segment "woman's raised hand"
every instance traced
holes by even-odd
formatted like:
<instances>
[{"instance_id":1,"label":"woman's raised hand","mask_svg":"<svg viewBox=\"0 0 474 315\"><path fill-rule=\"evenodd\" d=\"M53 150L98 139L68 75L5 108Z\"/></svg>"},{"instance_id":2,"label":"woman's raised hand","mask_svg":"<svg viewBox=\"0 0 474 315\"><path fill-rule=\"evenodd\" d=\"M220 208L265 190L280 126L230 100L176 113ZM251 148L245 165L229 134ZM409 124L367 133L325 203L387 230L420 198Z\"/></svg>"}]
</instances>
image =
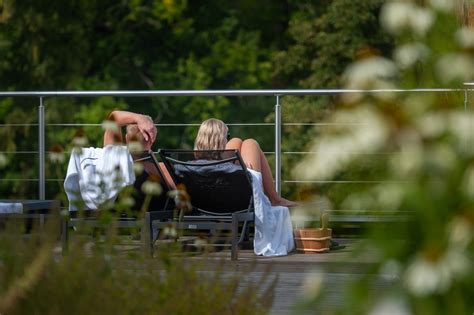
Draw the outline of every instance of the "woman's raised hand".
<instances>
[{"instance_id":1,"label":"woman's raised hand","mask_svg":"<svg viewBox=\"0 0 474 315\"><path fill-rule=\"evenodd\" d=\"M146 115L140 115L140 117L137 121L137 126L143 136L145 141L150 143L151 145L156 140L157 130L151 117Z\"/></svg>"}]
</instances>

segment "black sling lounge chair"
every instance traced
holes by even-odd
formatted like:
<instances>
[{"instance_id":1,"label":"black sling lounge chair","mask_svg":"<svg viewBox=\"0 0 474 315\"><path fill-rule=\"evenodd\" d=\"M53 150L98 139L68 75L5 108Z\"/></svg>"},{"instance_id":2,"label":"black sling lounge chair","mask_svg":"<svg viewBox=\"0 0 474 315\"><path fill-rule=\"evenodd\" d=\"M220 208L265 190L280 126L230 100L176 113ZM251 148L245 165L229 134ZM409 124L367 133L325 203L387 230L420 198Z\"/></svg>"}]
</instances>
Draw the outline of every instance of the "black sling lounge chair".
<instances>
[{"instance_id":1,"label":"black sling lounge chair","mask_svg":"<svg viewBox=\"0 0 474 315\"><path fill-rule=\"evenodd\" d=\"M137 175L133 186L135 189L132 195L135 203L128 213L120 213L117 224L117 228L125 228L142 227L142 238L145 242L145 246L149 248L151 255L153 252L153 242L154 240L151 222L164 220L172 217L174 204L172 200L167 196L171 188L167 183L154 154L151 150L133 154L134 163L140 163L144 166L141 174ZM145 197L141 189L142 184L152 175L158 180L163 190L159 196L153 196L142 221L137 219L142 207ZM78 216L79 213L71 213L69 221L67 223L69 228L81 224L90 227L95 227L99 225L95 217L97 210L87 210L80 213L81 217ZM63 236L63 246L67 246L67 227ZM111 211L117 212L115 209Z\"/></svg>"},{"instance_id":2,"label":"black sling lounge chair","mask_svg":"<svg viewBox=\"0 0 474 315\"><path fill-rule=\"evenodd\" d=\"M249 222L254 221L253 194L251 180L251 176L248 172L238 150L218 150L204 151L182 150L160 150L159 155L177 185L184 185L192 205L192 211L180 217L176 225L181 229L208 230L212 231L223 230L231 230L231 259L235 261L238 257L238 245L242 242L247 231ZM152 224L163 227L165 223Z\"/></svg>"}]
</instances>

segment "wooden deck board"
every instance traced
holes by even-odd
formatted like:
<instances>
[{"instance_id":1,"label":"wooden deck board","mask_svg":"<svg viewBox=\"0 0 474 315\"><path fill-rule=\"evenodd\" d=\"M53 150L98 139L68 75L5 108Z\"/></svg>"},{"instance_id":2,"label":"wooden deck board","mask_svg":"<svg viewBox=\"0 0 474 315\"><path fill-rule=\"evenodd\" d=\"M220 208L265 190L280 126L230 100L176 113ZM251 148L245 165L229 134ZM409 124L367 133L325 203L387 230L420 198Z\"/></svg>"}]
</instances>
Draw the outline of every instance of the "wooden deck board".
<instances>
[{"instance_id":1,"label":"wooden deck board","mask_svg":"<svg viewBox=\"0 0 474 315\"><path fill-rule=\"evenodd\" d=\"M359 247L362 243L360 239L335 239L341 244L346 245L345 249L318 254L305 254L293 252L286 256L278 257L261 257L255 255L252 250L241 250L237 261L230 261L230 250L226 249L216 252L204 253L198 252L186 257L185 261L193 265L202 276L213 275L217 270L221 270L223 279L237 275L241 278L241 290L253 283L260 283L265 272L270 272L270 276L266 281L271 282L275 277L279 279L275 288L273 305L270 313L275 315L292 314L323 314L335 306L339 306L344 303L343 290L348 283L356 281L361 277L368 276L374 279L371 290L375 294L378 289L391 285L388 281L377 277L373 272L373 267L379 256L373 251L368 250L360 251ZM318 304L314 309L296 312L295 308L305 297L306 288L310 282L321 277L323 282L321 289L325 297L324 303Z\"/></svg>"},{"instance_id":2,"label":"wooden deck board","mask_svg":"<svg viewBox=\"0 0 474 315\"><path fill-rule=\"evenodd\" d=\"M371 268L377 261L377 255L372 251L361 251L359 255L354 254L360 250L361 241L356 240L337 240L347 248L322 254L304 254L295 252L283 257L256 257L252 250L240 250L238 261L230 261L230 251L226 250L209 254L205 265L212 269L212 260L224 262L226 272L232 273L240 272L251 281L260 281L264 272L268 267L272 275L278 276L278 282L274 292L275 296L271 313L278 315L295 313L295 307L305 298L306 286L315 278L323 278L322 292L326 297L325 302L314 309L303 311L303 314L316 314L323 313L332 307L341 305L344 301L342 294L344 288L350 281L357 281L358 278L372 272ZM390 284L375 277L373 288L374 292L379 288ZM194 257L199 260L203 258Z\"/></svg>"},{"instance_id":3,"label":"wooden deck board","mask_svg":"<svg viewBox=\"0 0 474 315\"><path fill-rule=\"evenodd\" d=\"M278 282L274 292L274 300L271 315L295 314L295 307L305 298L306 286L315 278L323 278L322 291L326 297L324 305L318 305L316 309L308 310L306 314L314 314L323 313L332 307L341 305L344 301L341 293L346 284L372 272L371 268L377 260L377 255L373 252L361 253L355 256L360 240L336 240L347 247L344 249L321 254L313 254L291 253L287 256L279 257L257 257L252 250L240 250L238 261L230 261L230 250L225 250L191 258L191 260L206 261L201 267L203 273L213 272L216 262L220 265L228 275L234 275L239 272L246 281L259 281L266 270L270 270L271 276L278 276ZM390 284L380 279L377 279L374 274L374 291Z\"/></svg>"}]
</instances>

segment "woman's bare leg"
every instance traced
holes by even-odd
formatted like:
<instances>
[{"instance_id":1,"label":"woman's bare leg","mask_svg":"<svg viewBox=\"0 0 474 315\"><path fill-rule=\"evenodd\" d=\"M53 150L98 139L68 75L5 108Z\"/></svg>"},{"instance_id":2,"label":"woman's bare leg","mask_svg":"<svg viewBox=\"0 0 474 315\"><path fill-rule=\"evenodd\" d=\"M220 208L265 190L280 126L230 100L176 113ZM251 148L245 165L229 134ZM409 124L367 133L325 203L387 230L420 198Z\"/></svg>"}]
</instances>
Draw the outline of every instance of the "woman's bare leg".
<instances>
[{"instance_id":1,"label":"woman's bare leg","mask_svg":"<svg viewBox=\"0 0 474 315\"><path fill-rule=\"evenodd\" d=\"M236 149L240 151L242 146L243 141L239 138L231 138L227 143L225 149L229 150L234 149Z\"/></svg>"},{"instance_id":2,"label":"woman's bare leg","mask_svg":"<svg viewBox=\"0 0 474 315\"><path fill-rule=\"evenodd\" d=\"M286 199L279 196L276 191L271 170L268 162L257 141L253 139L248 139L243 141L241 147L241 154L244 161L248 167L254 170L258 171L262 173L262 179L264 192L268 196L270 201L273 206L278 205L290 207L298 205L294 202Z\"/></svg>"}]
</instances>

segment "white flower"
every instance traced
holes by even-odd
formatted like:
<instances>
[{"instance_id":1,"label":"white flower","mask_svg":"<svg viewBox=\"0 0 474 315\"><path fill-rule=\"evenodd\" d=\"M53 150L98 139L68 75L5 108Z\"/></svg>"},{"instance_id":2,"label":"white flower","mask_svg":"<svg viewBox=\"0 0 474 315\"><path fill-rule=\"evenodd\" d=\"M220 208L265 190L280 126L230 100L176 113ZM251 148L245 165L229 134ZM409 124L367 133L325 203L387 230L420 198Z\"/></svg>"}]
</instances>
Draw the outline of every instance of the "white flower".
<instances>
[{"instance_id":1,"label":"white flower","mask_svg":"<svg viewBox=\"0 0 474 315\"><path fill-rule=\"evenodd\" d=\"M377 208L381 209L390 210L394 210L398 209L402 201L404 195L404 191L402 186L398 184L394 183L385 183L375 187L375 194L377 197Z\"/></svg>"},{"instance_id":2,"label":"white flower","mask_svg":"<svg viewBox=\"0 0 474 315\"><path fill-rule=\"evenodd\" d=\"M439 144L429 149L426 155L429 163L433 166L437 168L445 171L449 171L453 169L456 165L457 159L456 154L453 150L452 147L446 144Z\"/></svg>"},{"instance_id":3,"label":"white flower","mask_svg":"<svg viewBox=\"0 0 474 315\"><path fill-rule=\"evenodd\" d=\"M393 34L398 34L405 29L410 26L410 20L411 12L415 9L415 5L410 2L388 2L382 7L381 14L381 22L383 27L389 32Z\"/></svg>"},{"instance_id":4,"label":"white flower","mask_svg":"<svg viewBox=\"0 0 474 315\"><path fill-rule=\"evenodd\" d=\"M471 112L457 111L451 113L448 117L448 126L449 130L456 138L460 147L460 151L470 156L474 155L474 146L471 144L474 143L474 114Z\"/></svg>"},{"instance_id":5,"label":"white flower","mask_svg":"<svg viewBox=\"0 0 474 315\"><path fill-rule=\"evenodd\" d=\"M431 0L429 1L432 7L438 10L448 12L453 10L454 8L454 4L455 0Z\"/></svg>"},{"instance_id":6,"label":"white flower","mask_svg":"<svg viewBox=\"0 0 474 315\"><path fill-rule=\"evenodd\" d=\"M449 275L446 268L441 264L428 261L422 258L418 258L407 268L405 276L405 283L407 287L414 295L423 296L438 292L444 292L449 287L450 283Z\"/></svg>"},{"instance_id":7,"label":"white flower","mask_svg":"<svg viewBox=\"0 0 474 315\"><path fill-rule=\"evenodd\" d=\"M119 130L118 124L113 121L109 120L104 120L102 123L102 128L103 130L107 130L115 132L118 132Z\"/></svg>"},{"instance_id":8,"label":"white flower","mask_svg":"<svg viewBox=\"0 0 474 315\"><path fill-rule=\"evenodd\" d=\"M449 240L450 245L456 247L460 249L465 249L472 242L473 236L473 228L469 221L462 217L455 217L452 221L448 226L448 230Z\"/></svg>"},{"instance_id":9,"label":"white flower","mask_svg":"<svg viewBox=\"0 0 474 315\"><path fill-rule=\"evenodd\" d=\"M195 247L200 248L204 247L209 244L208 243L207 240L201 237L199 237L195 239L193 244L194 244Z\"/></svg>"},{"instance_id":10,"label":"white flower","mask_svg":"<svg viewBox=\"0 0 474 315\"><path fill-rule=\"evenodd\" d=\"M361 152L368 153L375 151L384 143L388 136L389 132L388 127L383 118L373 109L368 106L350 110L340 111L334 115L333 120L337 127L336 132L324 135L316 143L311 150L317 153L307 158L295 168L295 172L296 176L308 180L314 179L323 180L328 179L344 168ZM354 122L358 122L358 124L354 126Z\"/></svg>"},{"instance_id":11,"label":"white flower","mask_svg":"<svg viewBox=\"0 0 474 315\"><path fill-rule=\"evenodd\" d=\"M143 192L144 193L148 195L154 195L156 196L161 194L162 192L162 188L160 184L156 182L148 180L142 184L141 188Z\"/></svg>"},{"instance_id":12,"label":"white flower","mask_svg":"<svg viewBox=\"0 0 474 315\"><path fill-rule=\"evenodd\" d=\"M138 175L142 174L142 173L144 169L144 167L142 163L138 163L138 162L133 164L133 168L136 175Z\"/></svg>"},{"instance_id":13,"label":"white flower","mask_svg":"<svg viewBox=\"0 0 474 315\"><path fill-rule=\"evenodd\" d=\"M74 147L76 147L80 148L84 147L88 145L88 139L85 137L74 137L72 141Z\"/></svg>"},{"instance_id":14,"label":"white flower","mask_svg":"<svg viewBox=\"0 0 474 315\"><path fill-rule=\"evenodd\" d=\"M402 268L401 263L397 261L392 259L386 262L382 265L380 270L379 273L381 277L385 280L390 281L395 281L399 279L401 275Z\"/></svg>"},{"instance_id":15,"label":"white flower","mask_svg":"<svg viewBox=\"0 0 474 315\"><path fill-rule=\"evenodd\" d=\"M370 89L385 90L390 90L396 88L394 84L391 81L397 76L397 69L395 65L391 60L381 57L374 56L356 62L350 65L344 72L343 77L347 89L362 90ZM343 93L343 101L347 103L354 103L360 101L365 93L359 92ZM371 94L378 99L385 100L393 99L394 95L392 92L384 91Z\"/></svg>"},{"instance_id":16,"label":"white flower","mask_svg":"<svg viewBox=\"0 0 474 315\"><path fill-rule=\"evenodd\" d=\"M468 82L474 78L474 58L468 55L460 53L451 53L445 55L437 61L436 67L437 75L441 81L445 83L449 83L455 81Z\"/></svg>"},{"instance_id":17,"label":"white flower","mask_svg":"<svg viewBox=\"0 0 474 315\"><path fill-rule=\"evenodd\" d=\"M457 280L462 279L465 275L469 273L472 268L472 264L470 260L467 256L465 252L456 248L449 250L443 262L447 265L451 273L453 279Z\"/></svg>"},{"instance_id":18,"label":"white flower","mask_svg":"<svg viewBox=\"0 0 474 315\"><path fill-rule=\"evenodd\" d=\"M0 169L5 167L8 163L8 159L6 155L2 153L0 153Z\"/></svg>"},{"instance_id":19,"label":"white flower","mask_svg":"<svg viewBox=\"0 0 474 315\"><path fill-rule=\"evenodd\" d=\"M385 297L380 300L375 302L375 306L373 308L369 313L369 315L380 315L384 314L391 315L408 315L412 314L408 307L407 303L399 297L393 296L389 297Z\"/></svg>"},{"instance_id":20,"label":"white flower","mask_svg":"<svg viewBox=\"0 0 474 315\"><path fill-rule=\"evenodd\" d=\"M438 137L444 133L446 129L447 125L446 118L445 116L438 113L427 113L420 117L416 122L417 127L423 136L429 138L434 138Z\"/></svg>"},{"instance_id":21,"label":"white flower","mask_svg":"<svg viewBox=\"0 0 474 315\"><path fill-rule=\"evenodd\" d=\"M409 68L409 67L413 66L416 62L425 60L429 53L429 48L421 43L414 43L410 44L406 44L399 47L395 50L394 54L394 58L398 65L403 69Z\"/></svg>"},{"instance_id":22,"label":"white flower","mask_svg":"<svg viewBox=\"0 0 474 315\"><path fill-rule=\"evenodd\" d=\"M356 194L351 194L345 198L341 204L342 209L352 210L373 209L376 203L374 196L371 195L373 194L367 193L354 193Z\"/></svg>"},{"instance_id":23,"label":"white flower","mask_svg":"<svg viewBox=\"0 0 474 315\"><path fill-rule=\"evenodd\" d=\"M133 153L142 152L144 149L142 144L138 141L129 141L127 145L130 152Z\"/></svg>"},{"instance_id":24,"label":"white flower","mask_svg":"<svg viewBox=\"0 0 474 315\"><path fill-rule=\"evenodd\" d=\"M394 63L390 60L382 57L375 56L373 57L367 58L356 62L348 66L344 73L343 77L347 84L347 88L352 89L364 89L373 88L378 81L387 81L393 79L397 74L397 69Z\"/></svg>"},{"instance_id":25,"label":"white flower","mask_svg":"<svg viewBox=\"0 0 474 315\"><path fill-rule=\"evenodd\" d=\"M313 219L311 215L310 217L304 207L300 206L299 206L292 209L291 218L294 224L294 228L300 228L305 226L306 222L310 222Z\"/></svg>"},{"instance_id":26,"label":"white flower","mask_svg":"<svg viewBox=\"0 0 474 315\"><path fill-rule=\"evenodd\" d=\"M120 200L121 204L129 208L133 207L135 204L135 200L131 197L125 197Z\"/></svg>"},{"instance_id":27,"label":"white flower","mask_svg":"<svg viewBox=\"0 0 474 315\"><path fill-rule=\"evenodd\" d=\"M331 204L328 198L324 196L314 196L312 200L300 204L292 210L292 214L291 216L294 223L294 228L301 227L305 227L306 223L313 221L315 217L319 217L324 211L331 209Z\"/></svg>"},{"instance_id":28,"label":"white flower","mask_svg":"<svg viewBox=\"0 0 474 315\"><path fill-rule=\"evenodd\" d=\"M456 39L461 47L464 48L474 48L474 28L472 27L463 27L457 31L455 35Z\"/></svg>"},{"instance_id":29,"label":"white flower","mask_svg":"<svg viewBox=\"0 0 474 315\"><path fill-rule=\"evenodd\" d=\"M304 281L302 286L303 290L304 298L308 300L313 299L319 296L324 282L323 274L320 270L315 270L304 277Z\"/></svg>"},{"instance_id":30,"label":"white flower","mask_svg":"<svg viewBox=\"0 0 474 315\"><path fill-rule=\"evenodd\" d=\"M431 10L418 7L415 7L413 11L411 11L410 16L410 21L411 27L413 31L420 35L424 36L432 26L434 22L435 16Z\"/></svg>"},{"instance_id":31,"label":"white flower","mask_svg":"<svg viewBox=\"0 0 474 315\"><path fill-rule=\"evenodd\" d=\"M427 115L427 111L432 105L435 101L437 97L432 94L428 93L429 94L419 93L410 93L404 100L401 104L404 108L402 109L407 112L410 116L415 118L420 116L423 117Z\"/></svg>"},{"instance_id":32,"label":"white flower","mask_svg":"<svg viewBox=\"0 0 474 315\"><path fill-rule=\"evenodd\" d=\"M49 158L52 163L57 164L63 164L65 160L65 155L61 152L50 152L49 154Z\"/></svg>"},{"instance_id":33,"label":"white flower","mask_svg":"<svg viewBox=\"0 0 474 315\"><path fill-rule=\"evenodd\" d=\"M168 192L169 197L174 199L176 209L178 209L188 211L192 209L192 204L191 206L190 198L184 186L177 185L177 189Z\"/></svg>"},{"instance_id":34,"label":"white flower","mask_svg":"<svg viewBox=\"0 0 474 315\"><path fill-rule=\"evenodd\" d=\"M413 173L419 170L423 162L423 151L422 142L418 134L414 131L407 131L400 134L398 140L397 140L400 146L400 151L392 157L390 161L392 170L394 174L403 177L411 177Z\"/></svg>"},{"instance_id":35,"label":"white flower","mask_svg":"<svg viewBox=\"0 0 474 315\"><path fill-rule=\"evenodd\" d=\"M163 230L163 231L164 236L171 238L176 238L177 236L177 230L172 226L166 226Z\"/></svg>"},{"instance_id":36,"label":"white flower","mask_svg":"<svg viewBox=\"0 0 474 315\"><path fill-rule=\"evenodd\" d=\"M382 7L381 14L381 22L383 27L389 32L395 35L410 29L419 35L425 35L434 23L434 15L432 11L418 6L411 2L399 2L388 2Z\"/></svg>"},{"instance_id":37,"label":"white flower","mask_svg":"<svg viewBox=\"0 0 474 315\"><path fill-rule=\"evenodd\" d=\"M469 272L470 266L470 261L463 252L450 249L437 259L435 260L428 260L424 257L420 255L409 265L405 273L404 282L408 290L415 295L420 297L438 293L442 293L446 292L454 281L463 277Z\"/></svg>"}]
</instances>

